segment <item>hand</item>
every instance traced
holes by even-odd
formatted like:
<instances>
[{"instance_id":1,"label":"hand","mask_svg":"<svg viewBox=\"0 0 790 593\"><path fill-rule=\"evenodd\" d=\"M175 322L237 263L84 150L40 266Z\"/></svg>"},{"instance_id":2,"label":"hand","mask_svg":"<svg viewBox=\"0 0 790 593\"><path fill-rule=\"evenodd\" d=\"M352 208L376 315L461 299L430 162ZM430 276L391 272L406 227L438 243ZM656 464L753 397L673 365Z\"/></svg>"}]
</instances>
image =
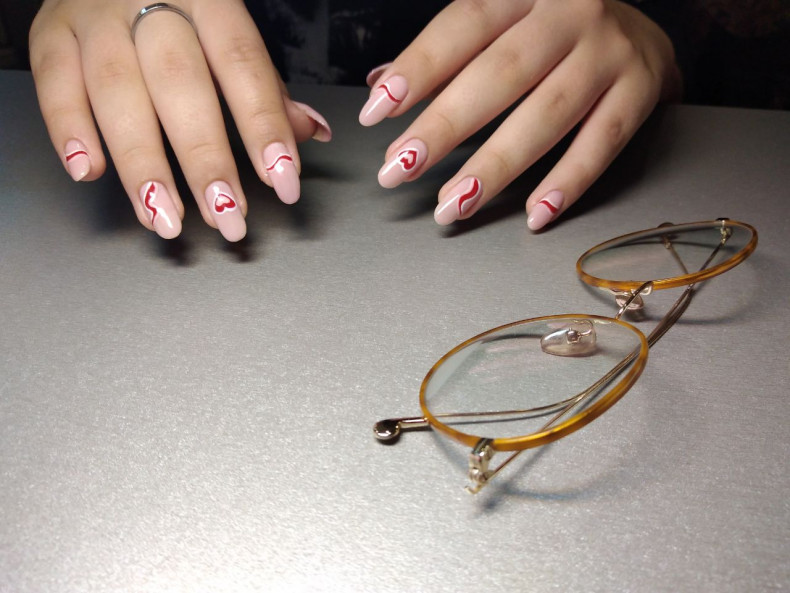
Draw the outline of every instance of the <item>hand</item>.
<instances>
[{"instance_id":1,"label":"hand","mask_svg":"<svg viewBox=\"0 0 790 593\"><path fill-rule=\"evenodd\" d=\"M324 119L308 106L289 100L257 29L241 0L176 0L185 15L166 10L154 10L140 19L133 38L130 27L144 3L139 0L45 0L29 32L31 63L41 109L53 143L74 180L94 180L103 174L106 165L94 119L99 127L123 185L142 224L167 239L179 235L184 211L166 155L160 128L161 123L205 221L232 242L246 235L246 203L228 139L212 74L228 104L255 170L264 182L273 187L282 201L293 204L299 197L299 158L295 142L312 137L326 142L332 135Z\"/></svg>"},{"instance_id":2,"label":"hand","mask_svg":"<svg viewBox=\"0 0 790 593\"><path fill-rule=\"evenodd\" d=\"M661 29L636 9L613 0L456 0L440 13L392 63L372 72L367 81L374 88L359 117L365 126L403 114L421 100L438 91L438 95L400 137L390 145L378 179L385 188L416 179L458 145L514 103L521 102L454 177L440 189L435 217L439 225L470 217L580 123L578 131L564 155L527 199L528 226L536 231L563 213L603 172L651 112L658 100L678 97L681 82L671 43Z\"/></svg>"}]
</instances>

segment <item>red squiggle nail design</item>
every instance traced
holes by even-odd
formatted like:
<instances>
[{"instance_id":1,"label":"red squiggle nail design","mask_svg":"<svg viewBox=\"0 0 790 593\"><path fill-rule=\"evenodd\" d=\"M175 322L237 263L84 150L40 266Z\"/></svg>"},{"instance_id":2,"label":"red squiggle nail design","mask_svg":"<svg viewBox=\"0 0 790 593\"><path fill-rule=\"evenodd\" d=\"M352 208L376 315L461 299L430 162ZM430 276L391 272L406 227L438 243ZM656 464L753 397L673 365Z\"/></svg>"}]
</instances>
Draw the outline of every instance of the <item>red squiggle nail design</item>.
<instances>
[{"instance_id":1,"label":"red squiggle nail design","mask_svg":"<svg viewBox=\"0 0 790 593\"><path fill-rule=\"evenodd\" d=\"M558 213L558 208L546 199L542 199L537 203L544 205L552 214L553 215Z\"/></svg>"},{"instance_id":2,"label":"red squiggle nail design","mask_svg":"<svg viewBox=\"0 0 790 593\"><path fill-rule=\"evenodd\" d=\"M271 165L266 167L266 170L269 171L275 169L280 161L284 160L293 163L293 160L291 156L287 154L279 154Z\"/></svg>"},{"instance_id":3,"label":"red squiggle nail design","mask_svg":"<svg viewBox=\"0 0 790 593\"><path fill-rule=\"evenodd\" d=\"M77 150L73 152L68 154L67 154L65 158L67 162L68 162L77 157L82 155L87 157L88 155L86 151L82 150Z\"/></svg>"},{"instance_id":4,"label":"red squiggle nail design","mask_svg":"<svg viewBox=\"0 0 790 593\"><path fill-rule=\"evenodd\" d=\"M377 89L383 89L387 94L389 99L395 103L399 105L402 101L402 99L398 99L391 91L387 82L383 84L378 86Z\"/></svg>"},{"instance_id":5,"label":"red squiggle nail design","mask_svg":"<svg viewBox=\"0 0 790 593\"><path fill-rule=\"evenodd\" d=\"M478 178L472 178L473 183L469 191L460 196L457 203L458 207L459 215L465 214L476 202L479 197L481 187Z\"/></svg>"},{"instance_id":6,"label":"red squiggle nail design","mask_svg":"<svg viewBox=\"0 0 790 593\"><path fill-rule=\"evenodd\" d=\"M151 222L153 225L155 221L159 212L159 208L153 203L156 196L156 188L155 183L151 182L146 190L145 195L143 201L144 205L149 212L151 212Z\"/></svg>"},{"instance_id":7,"label":"red squiggle nail design","mask_svg":"<svg viewBox=\"0 0 790 593\"><path fill-rule=\"evenodd\" d=\"M419 154L417 150L410 148L399 153L398 156L401 167L404 171L409 171L414 168L417 162L417 158Z\"/></svg>"},{"instance_id":8,"label":"red squiggle nail design","mask_svg":"<svg viewBox=\"0 0 790 593\"><path fill-rule=\"evenodd\" d=\"M214 200L214 208L217 213L222 213L226 210L231 211L236 208L236 203L234 199L230 196L224 193L219 192L216 196Z\"/></svg>"}]
</instances>

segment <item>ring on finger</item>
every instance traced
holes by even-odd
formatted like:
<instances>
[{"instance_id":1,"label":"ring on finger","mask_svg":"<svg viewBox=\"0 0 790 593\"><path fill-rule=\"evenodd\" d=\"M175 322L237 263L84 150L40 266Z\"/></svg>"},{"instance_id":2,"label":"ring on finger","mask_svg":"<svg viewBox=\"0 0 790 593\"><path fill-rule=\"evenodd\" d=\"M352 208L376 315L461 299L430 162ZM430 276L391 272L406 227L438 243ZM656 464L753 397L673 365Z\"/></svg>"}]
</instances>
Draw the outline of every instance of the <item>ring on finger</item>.
<instances>
[{"instance_id":1,"label":"ring on finger","mask_svg":"<svg viewBox=\"0 0 790 593\"><path fill-rule=\"evenodd\" d=\"M152 13L159 11L173 12L184 18L190 25L197 34L197 30L195 24L191 16L182 9L169 3L160 2L149 5L141 9L136 15L131 26L131 36L134 43L137 28L144 17Z\"/></svg>"}]
</instances>

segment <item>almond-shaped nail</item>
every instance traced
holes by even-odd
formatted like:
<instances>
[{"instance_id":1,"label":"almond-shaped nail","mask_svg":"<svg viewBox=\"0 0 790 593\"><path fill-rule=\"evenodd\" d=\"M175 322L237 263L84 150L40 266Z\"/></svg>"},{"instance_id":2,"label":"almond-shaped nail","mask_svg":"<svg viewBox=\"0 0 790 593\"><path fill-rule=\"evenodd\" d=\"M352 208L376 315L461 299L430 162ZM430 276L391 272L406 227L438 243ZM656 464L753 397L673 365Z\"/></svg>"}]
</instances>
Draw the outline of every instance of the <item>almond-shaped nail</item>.
<instances>
[{"instance_id":1,"label":"almond-shaped nail","mask_svg":"<svg viewBox=\"0 0 790 593\"><path fill-rule=\"evenodd\" d=\"M65 147L64 154L67 168L70 175L75 181L80 181L90 172L91 166L90 157L84 144L78 140L74 139L68 141Z\"/></svg>"},{"instance_id":2,"label":"almond-shaped nail","mask_svg":"<svg viewBox=\"0 0 790 593\"><path fill-rule=\"evenodd\" d=\"M402 76L396 75L390 77L385 81L374 88L368 100L362 109L359 115L359 122L364 126L372 126L386 118L391 112L395 110L404 99L408 92L408 85L406 79Z\"/></svg>"},{"instance_id":3,"label":"almond-shaped nail","mask_svg":"<svg viewBox=\"0 0 790 593\"><path fill-rule=\"evenodd\" d=\"M436 222L441 225L447 225L461 218L471 210L479 201L482 196L483 192L482 184L477 177L466 177L456 184L448 193L449 197L437 206L434 213L434 217Z\"/></svg>"},{"instance_id":4,"label":"almond-shaped nail","mask_svg":"<svg viewBox=\"0 0 790 593\"><path fill-rule=\"evenodd\" d=\"M225 181L216 181L208 185L205 191L205 199L213 219L224 238L229 241L234 242L238 241L246 235L246 223L237 199L230 186Z\"/></svg>"},{"instance_id":5,"label":"almond-shaped nail","mask_svg":"<svg viewBox=\"0 0 790 593\"><path fill-rule=\"evenodd\" d=\"M278 142L268 145L263 153L263 157L266 174L271 181L276 193L282 202L289 204L295 203L300 198L300 180L292 157L289 150L284 144Z\"/></svg>"},{"instance_id":6,"label":"almond-shaped nail","mask_svg":"<svg viewBox=\"0 0 790 593\"><path fill-rule=\"evenodd\" d=\"M545 195L533 208L527 222L529 228L534 231L539 230L556 218L563 206L565 199L563 193L557 190L552 190Z\"/></svg>"},{"instance_id":7,"label":"almond-shaped nail","mask_svg":"<svg viewBox=\"0 0 790 593\"><path fill-rule=\"evenodd\" d=\"M174 203L166 187L161 183L154 181L150 181L143 184L139 192L139 197L145 213L157 234L166 239L171 239L179 235L182 229L181 221Z\"/></svg>"},{"instance_id":8,"label":"almond-shaped nail","mask_svg":"<svg viewBox=\"0 0 790 593\"><path fill-rule=\"evenodd\" d=\"M415 175L427 159L428 152L425 143L418 139L412 139L404 144L402 148L381 168L378 174L378 180L381 186L385 188L394 188Z\"/></svg>"},{"instance_id":9,"label":"almond-shaped nail","mask_svg":"<svg viewBox=\"0 0 790 593\"><path fill-rule=\"evenodd\" d=\"M366 82L367 86L372 88L383 72L392 65L392 62L389 62L378 66L374 68L367 74L366 78Z\"/></svg>"},{"instance_id":10,"label":"almond-shaped nail","mask_svg":"<svg viewBox=\"0 0 790 593\"><path fill-rule=\"evenodd\" d=\"M293 101L294 106L295 105L309 118L316 123L317 127L315 132L312 138L317 141L322 142L329 142L332 138L332 131L326 119L314 109L308 105L297 101Z\"/></svg>"}]
</instances>

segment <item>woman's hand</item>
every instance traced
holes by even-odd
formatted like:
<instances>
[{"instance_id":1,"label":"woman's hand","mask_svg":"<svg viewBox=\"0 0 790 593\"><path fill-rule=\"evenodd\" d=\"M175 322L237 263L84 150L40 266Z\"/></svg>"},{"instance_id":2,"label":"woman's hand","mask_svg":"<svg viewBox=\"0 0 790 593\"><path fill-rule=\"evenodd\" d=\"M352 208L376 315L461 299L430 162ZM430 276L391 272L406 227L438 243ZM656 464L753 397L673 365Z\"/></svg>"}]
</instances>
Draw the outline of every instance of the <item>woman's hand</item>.
<instances>
[{"instance_id":1,"label":"woman's hand","mask_svg":"<svg viewBox=\"0 0 790 593\"><path fill-rule=\"evenodd\" d=\"M142 0L45 0L30 32L31 63L41 109L53 143L70 175L77 181L97 179L106 168L94 117L141 224L168 239L179 235L184 210L166 157L160 122L206 222L219 230L228 241L237 241L246 235L246 203L226 132L215 82L225 97L255 169L262 180L273 187L282 201L293 204L299 197L299 159L295 142L312 137L326 142L332 135L324 119L309 107L289 99L255 25L241 0L176 0L184 14L165 9L154 9L138 20L134 36L130 28L146 2Z\"/></svg>"},{"instance_id":2,"label":"woman's hand","mask_svg":"<svg viewBox=\"0 0 790 593\"><path fill-rule=\"evenodd\" d=\"M491 136L440 190L435 219L441 225L471 216L549 150L575 126L581 124L567 151L527 199L528 227L536 231L563 213L603 172L651 112L659 100L679 97L680 79L671 43L661 29L636 9L612 0L456 0L438 15L393 63L372 72L368 79L372 94L360 114L360 123L367 126L404 113L421 100L444 87L406 131L389 148L378 179L385 188L416 179L460 143L516 102L520 102Z\"/></svg>"}]
</instances>

